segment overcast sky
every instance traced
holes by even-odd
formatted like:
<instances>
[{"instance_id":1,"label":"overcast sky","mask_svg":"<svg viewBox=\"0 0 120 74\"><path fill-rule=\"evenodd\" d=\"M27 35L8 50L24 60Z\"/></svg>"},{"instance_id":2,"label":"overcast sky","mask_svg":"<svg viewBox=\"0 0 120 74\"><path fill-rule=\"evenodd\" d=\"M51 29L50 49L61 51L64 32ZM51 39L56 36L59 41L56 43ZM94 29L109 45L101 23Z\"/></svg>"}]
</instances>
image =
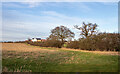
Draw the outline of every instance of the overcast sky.
<instances>
[{"instance_id":1,"label":"overcast sky","mask_svg":"<svg viewBox=\"0 0 120 74\"><path fill-rule=\"evenodd\" d=\"M3 41L16 40L24 40L28 38L39 37L44 39L50 35L50 30L56 27L57 26L63 25L67 27L76 34L74 39L78 39L80 37L79 34L79 30L74 29L74 25L79 25L80 27L83 21L87 23L89 22L92 23L97 23L98 25L98 30L102 32L109 32L113 33L114 32L118 32L118 3L116 2L36 2L32 3L28 2L4 2L6 3L2 3L2 21Z\"/></svg>"}]
</instances>

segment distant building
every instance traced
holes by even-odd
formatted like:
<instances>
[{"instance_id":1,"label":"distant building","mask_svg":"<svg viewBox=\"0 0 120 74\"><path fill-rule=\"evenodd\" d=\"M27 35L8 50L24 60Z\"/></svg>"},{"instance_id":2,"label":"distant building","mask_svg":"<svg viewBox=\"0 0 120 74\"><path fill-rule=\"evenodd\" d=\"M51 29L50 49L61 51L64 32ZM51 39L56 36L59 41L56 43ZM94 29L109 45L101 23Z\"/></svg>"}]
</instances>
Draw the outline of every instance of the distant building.
<instances>
[{"instance_id":1,"label":"distant building","mask_svg":"<svg viewBox=\"0 0 120 74\"><path fill-rule=\"evenodd\" d=\"M46 41L46 39L36 38L31 38L33 39L28 39L28 41L37 42L42 42Z\"/></svg>"},{"instance_id":2,"label":"distant building","mask_svg":"<svg viewBox=\"0 0 120 74\"><path fill-rule=\"evenodd\" d=\"M31 41L34 42L41 41L41 38L32 38Z\"/></svg>"}]
</instances>

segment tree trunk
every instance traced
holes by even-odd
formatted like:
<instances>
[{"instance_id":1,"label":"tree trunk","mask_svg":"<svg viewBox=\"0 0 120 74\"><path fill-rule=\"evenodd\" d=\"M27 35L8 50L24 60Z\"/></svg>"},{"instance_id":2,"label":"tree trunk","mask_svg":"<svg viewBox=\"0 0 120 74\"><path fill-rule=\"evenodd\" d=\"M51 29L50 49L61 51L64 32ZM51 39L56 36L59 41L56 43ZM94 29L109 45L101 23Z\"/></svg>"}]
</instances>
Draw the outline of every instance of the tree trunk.
<instances>
[{"instance_id":1,"label":"tree trunk","mask_svg":"<svg viewBox=\"0 0 120 74\"><path fill-rule=\"evenodd\" d=\"M62 42L63 44L64 42L63 38L62 40L61 38Z\"/></svg>"}]
</instances>

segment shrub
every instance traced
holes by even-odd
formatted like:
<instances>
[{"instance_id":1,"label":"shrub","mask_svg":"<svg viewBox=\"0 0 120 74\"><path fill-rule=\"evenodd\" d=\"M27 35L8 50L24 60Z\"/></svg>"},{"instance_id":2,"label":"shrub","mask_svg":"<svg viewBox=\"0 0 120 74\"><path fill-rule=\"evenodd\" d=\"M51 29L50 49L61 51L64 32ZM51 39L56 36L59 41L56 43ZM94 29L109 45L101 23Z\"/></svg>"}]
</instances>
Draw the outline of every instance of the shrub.
<instances>
[{"instance_id":1,"label":"shrub","mask_svg":"<svg viewBox=\"0 0 120 74\"><path fill-rule=\"evenodd\" d=\"M97 50L102 51L119 51L120 47L120 34L116 33L99 33L98 35L94 35L90 37L84 38L79 39L79 41L72 41L67 44L67 48L71 48L78 49L78 48L84 50L88 50L93 51Z\"/></svg>"},{"instance_id":2,"label":"shrub","mask_svg":"<svg viewBox=\"0 0 120 74\"><path fill-rule=\"evenodd\" d=\"M70 48L78 49L79 47L79 41L69 41L71 42L67 43L67 46L65 47Z\"/></svg>"},{"instance_id":3,"label":"shrub","mask_svg":"<svg viewBox=\"0 0 120 74\"><path fill-rule=\"evenodd\" d=\"M43 46L44 44L44 42L36 42L28 41L27 43L31 45L38 46Z\"/></svg>"},{"instance_id":4,"label":"shrub","mask_svg":"<svg viewBox=\"0 0 120 74\"><path fill-rule=\"evenodd\" d=\"M61 41L57 40L49 40L45 41L45 47L56 47L61 48L63 44Z\"/></svg>"},{"instance_id":5,"label":"shrub","mask_svg":"<svg viewBox=\"0 0 120 74\"><path fill-rule=\"evenodd\" d=\"M79 41L80 45L79 48L85 50L94 50L107 51L118 51L120 49L119 44L120 46L120 36L119 38L120 35L115 33L100 33L100 34L89 37L85 39L80 39L80 43Z\"/></svg>"},{"instance_id":6,"label":"shrub","mask_svg":"<svg viewBox=\"0 0 120 74\"><path fill-rule=\"evenodd\" d=\"M16 41L13 43L27 43L27 41Z\"/></svg>"},{"instance_id":7,"label":"shrub","mask_svg":"<svg viewBox=\"0 0 120 74\"><path fill-rule=\"evenodd\" d=\"M47 40L44 42L36 42L28 41L27 43L32 45L44 47L56 47L61 48L63 44L61 41L55 40Z\"/></svg>"}]
</instances>

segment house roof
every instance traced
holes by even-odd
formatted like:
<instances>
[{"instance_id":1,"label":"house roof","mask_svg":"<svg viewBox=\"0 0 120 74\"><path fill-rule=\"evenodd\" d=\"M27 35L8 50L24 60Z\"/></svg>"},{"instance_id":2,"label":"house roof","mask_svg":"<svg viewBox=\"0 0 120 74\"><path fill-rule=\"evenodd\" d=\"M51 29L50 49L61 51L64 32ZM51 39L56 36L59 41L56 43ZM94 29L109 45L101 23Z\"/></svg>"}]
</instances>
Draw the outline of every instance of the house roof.
<instances>
[{"instance_id":1,"label":"house roof","mask_svg":"<svg viewBox=\"0 0 120 74\"><path fill-rule=\"evenodd\" d=\"M36 38L37 40L41 40L41 38Z\"/></svg>"},{"instance_id":2,"label":"house roof","mask_svg":"<svg viewBox=\"0 0 120 74\"><path fill-rule=\"evenodd\" d=\"M41 40L41 38L31 38L34 39Z\"/></svg>"}]
</instances>

